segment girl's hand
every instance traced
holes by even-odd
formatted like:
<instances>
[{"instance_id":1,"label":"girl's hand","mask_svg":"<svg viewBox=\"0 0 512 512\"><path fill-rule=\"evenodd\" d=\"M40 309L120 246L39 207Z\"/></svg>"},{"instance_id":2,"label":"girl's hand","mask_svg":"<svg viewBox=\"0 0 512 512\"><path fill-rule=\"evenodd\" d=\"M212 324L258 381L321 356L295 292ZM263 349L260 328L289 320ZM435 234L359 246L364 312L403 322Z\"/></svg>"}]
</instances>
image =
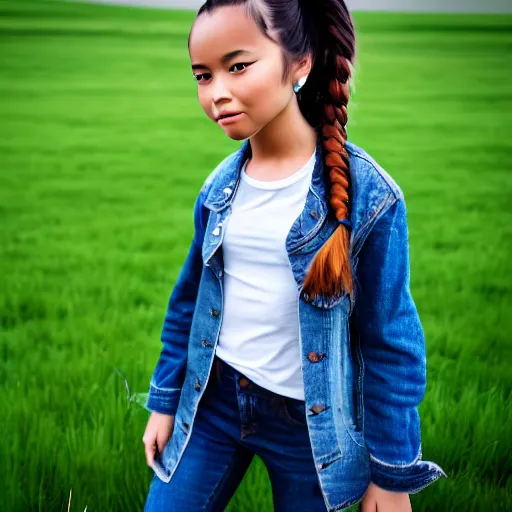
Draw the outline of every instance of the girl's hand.
<instances>
[{"instance_id":1,"label":"girl's hand","mask_svg":"<svg viewBox=\"0 0 512 512\"><path fill-rule=\"evenodd\" d=\"M149 418L142 440L145 446L145 452L147 464L152 467L157 448L159 452L162 452L174 429L174 416L156 412L152 412Z\"/></svg>"},{"instance_id":2,"label":"girl's hand","mask_svg":"<svg viewBox=\"0 0 512 512\"><path fill-rule=\"evenodd\" d=\"M394 492L383 489L372 482L371 481L357 512L412 512L412 509L408 493L404 492Z\"/></svg>"}]
</instances>

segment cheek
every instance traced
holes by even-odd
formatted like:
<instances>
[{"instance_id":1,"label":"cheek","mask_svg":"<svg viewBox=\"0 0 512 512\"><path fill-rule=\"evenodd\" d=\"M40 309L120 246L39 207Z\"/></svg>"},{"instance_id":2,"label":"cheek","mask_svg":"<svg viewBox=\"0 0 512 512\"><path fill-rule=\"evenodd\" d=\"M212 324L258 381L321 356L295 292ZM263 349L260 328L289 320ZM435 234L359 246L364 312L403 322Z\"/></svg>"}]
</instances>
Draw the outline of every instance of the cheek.
<instances>
[{"instance_id":1,"label":"cheek","mask_svg":"<svg viewBox=\"0 0 512 512\"><path fill-rule=\"evenodd\" d=\"M207 88L198 88L198 99L201 106L203 110L208 116L208 117L213 118L213 115L211 111L211 99L206 90L205 89Z\"/></svg>"},{"instance_id":2,"label":"cheek","mask_svg":"<svg viewBox=\"0 0 512 512\"><path fill-rule=\"evenodd\" d=\"M244 104L248 106L251 110L251 115L256 119L263 121L268 121L277 115L286 105L290 97L289 93L280 81L280 76L275 71L258 74L253 74L253 76L247 85L242 91Z\"/></svg>"}]
</instances>

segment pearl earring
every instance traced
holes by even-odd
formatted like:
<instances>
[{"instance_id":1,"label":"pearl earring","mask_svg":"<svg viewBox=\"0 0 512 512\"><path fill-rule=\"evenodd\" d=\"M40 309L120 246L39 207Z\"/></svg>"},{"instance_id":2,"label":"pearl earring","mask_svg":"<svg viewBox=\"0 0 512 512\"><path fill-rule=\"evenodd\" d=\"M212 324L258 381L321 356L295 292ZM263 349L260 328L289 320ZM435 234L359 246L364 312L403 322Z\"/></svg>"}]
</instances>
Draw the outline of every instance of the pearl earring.
<instances>
[{"instance_id":1,"label":"pearl earring","mask_svg":"<svg viewBox=\"0 0 512 512\"><path fill-rule=\"evenodd\" d=\"M298 93L299 91L305 83L307 79L308 75L306 75L302 77L293 85L293 89L295 93Z\"/></svg>"}]
</instances>

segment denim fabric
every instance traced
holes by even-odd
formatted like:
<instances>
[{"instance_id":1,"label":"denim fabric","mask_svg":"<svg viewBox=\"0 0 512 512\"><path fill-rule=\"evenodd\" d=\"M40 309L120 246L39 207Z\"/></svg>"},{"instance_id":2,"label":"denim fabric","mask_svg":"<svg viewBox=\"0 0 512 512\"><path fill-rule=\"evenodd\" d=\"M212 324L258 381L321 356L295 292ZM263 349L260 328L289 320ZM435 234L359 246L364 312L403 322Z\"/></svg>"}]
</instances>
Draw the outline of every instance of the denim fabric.
<instances>
[{"instance_id":1,"label":"denim fabric","mask_svg":"<svg viewBox=\"0 0 512 512\"><path fill-rule=\"evenodd\" d=\"M205 511L220 512L224 510L244 476L255 454L261 458L267 468L272 488L273 508L276 512L325 511L326 507L316 471L309 439L304 401L280 395L261 387L216 356L214 365L219 371L212 372L197 411L193 431L172 479L167 483L166 461L158 460L143 512L158 512L169 511L192 512ZM178 456L179 444L170 437L171 450L166 455L172 460ZM189 426L180 421L173 427L187 432Z\"/></svg>"},{"instance_id":2,"label":"denim fabric","mask_svg":"<svg viewBox=\"0 0 512 512\"><path fill-rule=\"evenodd\" d=\"M349 295L310 298L301 290L305 275L314 257L339 224L327 202L329 187L324 165L324 150L318 138L315 166L304 209L292 225L285 244L297 289L301 359L307 423L315 465L328 511L341 510L360 500L371 481L387 490L415 493L446 474L437 463L422 460L420 420L418 409L426 390L426 358L424 333L410 289L409 249L406 205L402 190L386 171L361 148L348 141L346 145L350 160L350 257L357 292L352 302ZM240 178L241 165L252 152L248 138L238 150L226 157L207 177L194 204L194 235L189 252L170 296L161 337L163 346L150 382L146 409L176 415L176 421L188 424L188 430L179 429L164 450L165 480L172 478L193 431L197 410L211 371L223 313L223 271L222 240Z\"/></svg>"}]
</instances>

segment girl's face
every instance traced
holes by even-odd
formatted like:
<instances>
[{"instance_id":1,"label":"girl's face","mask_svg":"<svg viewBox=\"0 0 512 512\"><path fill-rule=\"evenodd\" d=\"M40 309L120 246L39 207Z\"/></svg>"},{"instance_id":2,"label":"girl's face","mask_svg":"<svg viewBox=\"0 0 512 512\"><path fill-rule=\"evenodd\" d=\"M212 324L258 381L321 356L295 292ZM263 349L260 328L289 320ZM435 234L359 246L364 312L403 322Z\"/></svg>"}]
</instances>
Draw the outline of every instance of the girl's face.
<instances>
[{"instance_id":1,"label":"girl's face","mask_svg":"<svg viewBox=\"0 0 512 512\"><path fill-rule=\"evenodd\" d=\"M229 138L240 140L251 137L276 117L294 98L292 83L294 67L290 76L289 82L282 84L281 79L283 70L282 53L280 46L263 35L254 21L245 14L242 6L222 6L210 14L204 13L196 19L191 31L189 50L193 74L197 80L198 96L201 105L208 117L218 124ZM229 113L241 113L225 123L218 120L218 115Z\"/></svg>"}]
</instances>

